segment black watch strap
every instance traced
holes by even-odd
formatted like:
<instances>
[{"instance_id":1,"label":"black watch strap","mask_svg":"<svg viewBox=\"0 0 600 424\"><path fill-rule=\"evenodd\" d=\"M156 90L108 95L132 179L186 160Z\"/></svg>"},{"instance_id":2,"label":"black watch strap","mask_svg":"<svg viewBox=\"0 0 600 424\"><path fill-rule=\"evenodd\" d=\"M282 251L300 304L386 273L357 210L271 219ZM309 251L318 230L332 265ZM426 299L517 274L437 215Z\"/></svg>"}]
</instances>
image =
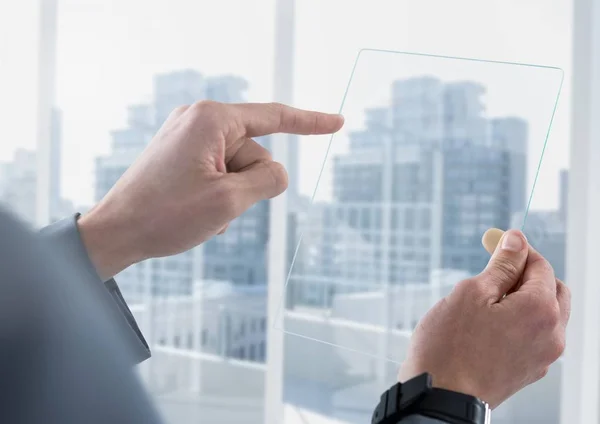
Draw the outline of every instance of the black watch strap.
<instances>
[{"instance_id":1,"label":"black watch strap","mask_svg":"<svg viewBox=\"0 0 600 424\"><path fill-rule=\"evenodd\" d=\"M372 424L398 424L401 419L411 415L420 415L437 419L449 424L490 424L490 411L488 405L475 397L442 389L432 387L432 382L430 374L423 374L404 383L397 383L383 394L380 401L373 414Z\"/></svg>"},{"instance_id":2,"label":"black watch strap","mask_svg":"<svg viewBox=\"0 0 600 424\"><path fill-rule=\"evenodd\" d=\"M401 419L411 414L414 406L432 390L432 380L430 375L425 373L410 380L404 383L397 383L381 395L380 402L374 410L371 423L374 424L395 424Z\"/></svg>"}]
</instances>

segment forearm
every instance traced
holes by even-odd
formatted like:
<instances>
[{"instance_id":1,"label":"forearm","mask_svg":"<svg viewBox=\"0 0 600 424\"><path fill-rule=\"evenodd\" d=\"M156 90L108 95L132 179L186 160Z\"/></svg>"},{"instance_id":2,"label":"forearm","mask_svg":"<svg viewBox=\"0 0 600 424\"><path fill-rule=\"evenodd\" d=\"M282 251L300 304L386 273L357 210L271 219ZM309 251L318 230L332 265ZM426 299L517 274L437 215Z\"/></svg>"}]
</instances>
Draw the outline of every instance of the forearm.
<instances>
[{"instance_id":1,"label":"forearm","mask_svg":"<svg viewBox=\"0 0 600 424\"><path fill-rule=\"evenodd\" d=\"M103 213L100 205L79 219L78 226L81 238L89 257L101 279L105 281L116 275L131 265L143 259L137 253L135 237L132 224L128 224L124 214L116 219L111 218L114 214Z\"/></svg>"}]
</instances>

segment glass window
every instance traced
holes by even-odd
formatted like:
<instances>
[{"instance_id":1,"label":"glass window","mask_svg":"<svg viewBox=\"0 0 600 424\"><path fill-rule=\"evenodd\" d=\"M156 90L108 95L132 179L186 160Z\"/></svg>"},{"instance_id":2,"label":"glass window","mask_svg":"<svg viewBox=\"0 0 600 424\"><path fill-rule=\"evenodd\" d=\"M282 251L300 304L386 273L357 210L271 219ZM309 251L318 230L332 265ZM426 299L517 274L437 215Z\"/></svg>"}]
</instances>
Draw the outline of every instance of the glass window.
<instances>
[{"instance_id":1,"label":"glass window","mask_svg":"<svg viewBox=\"0 0 600 424\"><path fill-rule=\"evenodd\" d=\"M276 32L276 4L285 0L144 0L58 0L55 102L49 105L46 140L52 147L52 172L50 220L87 210L105 195L152 137L173 107L207 98L224 101L273 101L276 69L275 40L289 39ZM158 403L168 423L218 422L228 411L243 411L249 424L263 423L265 371L247 363L251 360L266 361L266 319L267 285L282 286L284 281L267 281L269 214L259 219L256 207L236 230L205 244L199 261L195 250L182 259L146 261L117 279L131 306L144 306L153 316L136 316L144 326L155 357L147 363L141 378ZM442 51L469 56L553 64L570 70L570 1L508 1L489 15L485 5L469 1L468 10L443 0L422 3L391 0L363 2L304 0L295 2L294 37L287 48L294 73L290 88L295 106L337 111L359 45L396 49L398 40L406 40L407 51ZM37 204L36 117L39 40L38 1L0 1L0 112L3 134L0 144L0 202L30 223L35 221L41 206ZM282 398L294 408L307 409L328 419L344 422L369 422L374 401L394 375L382 376L380 362L285 334L286 352ZM517 180L531 184L535 158L526 157L527 170L522 176L509 166L477 169L476 177L465 178L464 168L475 160L487 162L506 160L496 152L482 151L471 157L452 157L444 162L448 196L459 196L462 190L487 193L463 206L458 199L443 206L444 232L440 263L445 267L480 267L473 254L476 224L504 222L526 195L507 196ZM569 165L569 110L565 106L558 108L530 220L556 223L555 268L564 267L564 211L558 210L558 170ZM362 287L351 296L341 290L331 290L331 299L324 300L329 281L315 283L313 308L319 316L337 313L332 308L375 291L380 281L366 281L366 269L390 279L380 261L391 246L383 247L381 234L373 235L374 250L360 250L360 265L347 248L319 257L324 276L337 279L351 268L347 262L355 262ZM351 221L361 228L382 228L380 166L344 166L331 178L332 192L339 194L332 206L340 206L342 198L372 208L373 213L334 218L335 223ZM199 281L225 288L215 291L234 317L250 308L266 315L256 317L258 330L247 347L229 345L234 330L219 322L217 309L202 304L202 329L193 328L189 310L164 301L186 302ZM400 168L398 178L414 188L395 187L394 200L407 204L404 229L431 228L431 216L420 213L431 191L421 189L432 181L428 166ZM298 138L297 164L289 169L292 190L297 190L299 205L310 197L317 176L329 137ZM514 422L532 422L529 412L551 413L560 396L560 384L546 378L537 385L543 398L526 393L504 409ZM442 117L448 126L462 122L466 104L458 103L455 110L428 114L434 99L417 96L402 105L416 111L393 119L406 126L416 119L432 132ZM211 373L197 373L196 360L209 367L210 362L181 355L191 346L191 331L201 332L203 352L240 358L237 364L224 363L223 374L218 371L199 394L190 383ZM248 379L212 418L204 400L229 393L227 376L235 373L234 366L243 367ZM393 237L395 251L412 256L414 245L429 251L437 238L424 231L411 236ZM396 275L429 282L430 269L420 265L394 269ZM358 402L347 381L336 372L341 357L352 373L352 390L362 393ZM363 143L375 149L380 138L361 134ZM457 150L464 139L475 140L473 134L454 134ZM174 336L171 320L191 326ZM338 330L331 321L323 325L328 334ZM160 381L169 381L171 392L166 396ZM534 243L549 240L543 230ZM294 250L295 239L280 248ZM356 31L356 22L364 22L364 31ZM346 320L364 323L363 315ZM245 245L242 255L237 253L241 239ZM377 15L377 21L365 21L363 17ZM339 213L354 207L343 204ZM460 216L466 206L471 212Z\"/></svg>"},{"instance_id":2,"label":"glass window","mask_svg":"<svg viewBox=\"0 0 600 424\"><path fill-rule=\"evenodd\" d=\"M275 0L248 2L241 0L208 1L172 0L58 0L57 28L56 105L60 110L62 160L56 163L61 175L61 195L72 204L73 211L88 209L104 195L145 147L175 107L207 99L228 102L261 102L273 100ZM233 410L247 412L249 424L262 423L263 392L265 377L264 371L252 373L245 383L246 391L237 391L229 400L230 404L215 414L202 399L230 392L218 384L229 384L226 377L233 371L229 365L214 374L214 382L204 382L202 387L216 387L198 395L190 382L199 368L194 365L211 366L206 360L186 357L180 350L188 350L193 343L191 332L201 332L201 350L214 355L217 349L208 343L210 333L222 342L233 342L234 329L218 325L218 308L198 303L196 308L202 308L202 330L194 329L190 301L196 283L206 278L206 284L226 288L210 290L218 295L215 304L226 303L234 322L239 322L239 314L252 307L259 296L246 290L249 285L263 289L262 306L266 301L266 261L257 259L265 255L268 247L258 234L268 234L269 223L268 210L257 205L241 221L232 223L228 232L205 244L204 248L177 257L151 261L144 281L136 271L116 279L126 297L128 289L152 282L152 296L135 297L153 316L146 321L139 317L140 325L163 327L165 318L171 316L178 324L172 353L157 351L153 328L146 333L155 357L146 364L143 376L148 389L155 396L168 423L219 422L219 416ZM32 19L30 27L22 24L24 40L30 31L36 41L37 19ZM157 382L169 380L174 394L166 397ZM242 349L234 353L243 361L248 361L248 352ZM223 354L232 354L239 346L227 346ZM34 66L21 66L21 74L26 75ZM169 303L157 300L159 294L170 297ZM22 84L23 93L36 84ZM237 283L241 289L234 301L231 293L237 290ZM0 84L6 79L0 66ZM209 374L199 373L197 378L207 379ZM0 104L5 97L0 85ZM241 242L244 246L243 255L238 254ZM6 16L2 3L0 16ZM0 63L5 63L0 49ZM39 2L9 2L34 4Z\"/></svg>"}]
</instances>

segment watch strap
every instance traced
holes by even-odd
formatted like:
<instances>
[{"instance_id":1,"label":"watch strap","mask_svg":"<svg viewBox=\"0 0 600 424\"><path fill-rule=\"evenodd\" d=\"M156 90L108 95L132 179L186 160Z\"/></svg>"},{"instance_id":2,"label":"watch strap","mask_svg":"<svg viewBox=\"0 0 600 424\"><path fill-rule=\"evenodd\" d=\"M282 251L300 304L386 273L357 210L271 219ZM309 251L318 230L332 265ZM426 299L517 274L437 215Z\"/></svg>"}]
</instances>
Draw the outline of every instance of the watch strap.
<instances>
[{"instance_id":1,"label":"watch strap","mask_svg":"<svg viewBox=\"0 0 600 424\"><path fill-rule=\"evenodd\" d=\"M432 388L426 396L420 399L414 406L415 410L421 415L442 420L450 424L489 424L490 417L490 413L488 405L477 398L473 396L438 388Z\"/></svg>"},{"instance_id":2,"label":"watch strap","mask_svg":"<svg viewBox=\"0 0 600 424\"><path fill-rule=\"evenodd\" d=\"M400 420L411 415L419 415L440 420L449 424L490 424L490 409L486 403L473 396L438 388L433 388L431 375L425 373L404 383L397 383L381 395L380 401L373 413L371 424L398 424Z\"/></svg>"},{"instance_id":3,"label":"watch strap","mask_svg":"<svg viewBox=\"0 0 600 424\"><path fill-rule=\"evenodd\" d=\"M432 380L430 375L425 373L410 380L404 383L397 383L381 395L380 402L374 410L371 423L374 424L396 424L398 420L410 414L413 406L423 399L432 389Z\"/></svg>"}]
</instances>

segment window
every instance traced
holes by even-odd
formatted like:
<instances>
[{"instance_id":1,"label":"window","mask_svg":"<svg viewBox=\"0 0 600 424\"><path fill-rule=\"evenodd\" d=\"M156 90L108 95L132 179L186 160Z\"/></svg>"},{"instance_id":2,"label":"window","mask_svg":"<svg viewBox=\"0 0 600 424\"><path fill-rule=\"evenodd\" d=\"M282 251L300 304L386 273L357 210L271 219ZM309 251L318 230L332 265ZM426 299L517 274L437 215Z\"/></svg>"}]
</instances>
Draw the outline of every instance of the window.
<instances>
[{"instance_id":1,"label":"window","mask_svg":"<svg viewBox=\"0 0 600 424\"><path fill-rule=\"evenodd\" d=\"M105 194L152 138L169 113L177 106L208 98L230 102L261 102L273 100L275 0L261 0L252 4L242 0L224 0L215 4L207 0L85 0L58 0L57 26L61 31L57 40L56 105L60 110L62 161L60 165L62 196L74 205L89 208ZM146 261L144 280L137 271L116 279L127 298L129 287L139 287L152 282L152 295L134 296L153 315L147 325L164 327L174 350L186 350L193 346L194 337L201 337L201 351L212 354L218 353L217 345L210 347L209 332L225 345L235 333L218 326L217 309L200 302L204 310L192 312L189 301L196 281L205 277L208 284L226 285L244 281L250 275L256 285L266 284L266 262L255 259L268 248L263 238L257 236L255 225L269 227L268 209L264 220L256 218L263 212L260 205L251 210L224 235L205 244L204 249L170 258ZM182 398L169 401L156 397L168 423L198 420L187 413L181 401L193 392L193 386L174 376L188 373L194 381L194 359L185 358L179 353L160 353L161 359L147 362L145 382L151 394L161 390L154 382L166 380L178 381L173 389ZM236 393L237 399L231 399L231 409L236 409L236 402L244 404L244 397L256 401L256 387L264 387L265 374L256 373L254 380L245 381L248 393ZM31 24L21 23L24 41L29 31L37 41L37 20L32 13ZM21 68L22 75L32 68L32 82L20 84L24 93L35 85L37 68L35 64ZM144 329L151 349L164 340L153 338L155 328ZM0 105L5 101L3 66L0 66ZM177 327L167 327L163 321L170 315L176 316ZM241 290L237 301L242 305L252 300ZM225 296L228 290L206 289L217 296ZM0 28L4 28L4 11L4 2L0 7ZM223 375L215 374L215 384L227 384ZM194 326L192 317L202 315L200 328ZM236 253L241 240L244 245L244 256ZM199 414L209 412L198 399ZM0 42L0 63L5 63L2 49L5 43ZM88 113L82 113L81 103L89 105ZM248 352L238 351L237 355L247 360ZM259 424L260 419L251 417L248 424ZM8 0L11 9L22 2ZM23 100L31 105L37 102L24 96ZM226 36L214 37L227 27ZM24 1L30 5L49 0ZM21 125L32 130L35 135L35 125ZM25 110L17 100L12 106ZM158 300L159 294L168 297L168 301ZM232 308L232 319L236 320L236 308ZM217 394L209 391L204 394L207 398ZM218 423L220 418L204 418ZM175 301L187 306L173 306ZM219 412L226 415L228 407Z\"/></svg>"},{"instance_id":2,"label":"window","mask_svg":"<svg viewBox=\"0 0 600 424\"><path fill-rule=\"evenodd\" d=\"M224 0L217 2L206 0L58 0L56 94L48 140L61 141L62 161L51 162L60 168L59 193L47 193L54 201L48 215L54 218L91 208L126 170L126 157L134 158L174 106L209 96L236 101L233 87L246 82L242 101L269 101L274 99L275 41L288 39L275 33L275 5L285 0ZM337 111L358 46L398 48L393 40L405 40L406 50L448 52L467 56L556 65L565 68L569 82L571 47L570 30L595 25L568 24L571 2L532 0L526 3L510 0L489 14L483 4L470 0L468 11L444 0L421 3L391 0L361 2L304 0L295 2L293 49L287 49L294 63L293 104ZM39 211L36 202L36 113L31 106L37 103L36 83L38 40L37 1L0 1L0 111L4 137L0 145L0 201L32 223ZM270 226L270 221L253 217L232 233L204 245L204 270L198 266L190 254L179 260L151 260L118 278L127 299L153 311L148 341L152 348L174 342L169 348L183 349L190 346L189 332L201 333L203 352L215 354L231 335L217 324L216 311L202 310L202 327L183 328L177 337L165 322L169 314L183 314L183 308L170 308L161 296L189 298L196 278L227 281L239 270L233 260L239 240L265 250L264 238L253 232L256 225ZM196 372L192 360L161 352L166 361L149 361L144 381L150 393L161 394L157 381L177 381L172 402L156 396L167 422L198 421L180 399L198 399L199 415L210 412L200 397L226 393L224 389L199 395L174 376ZM433 248L438 237L429 233L431 217L420 213L430 195L428 167L408 170L398 179L420 189L395 187L394 201L420 205L399 219L400 228L425 230L395 238L401 253L419 246L414 255ZM334 222L354 221L359 228L381 228L381 172L377 166L345 166L335 176L348 182L342 190L332 181L333 191L360 205L343 208L372 208L373 215L347 216ZM556 208L551 199L560 191L554 182L558 167L568 167L569 90L557 111L532 211ZM345 381L322 381L326 373L303 373L299 364L322 359L313 356L327 348L308 341L297 344L305 350L285 353L284 396L279 396L297 408L310 402L294 385L298 380L325 393L323 399L332 399L330 387L337 387L342 398ZM493 193L468 206L476 213L481 204L493 207L495 223L510 212L508 201L492 194L509 188L514 173L508 167L476 170L485 178L465 181L464 169L445 170L447 186ZM456 259L444 250L440 259L444 266L465 267L477 257L472 252L474 226L491 218L490 211L462 217L449 206L443 216L446 232L442 242L456 247L468 236ZM309 197L321 164L305 158L323 158L328 138L299 139L298 194ZM516 422L534 422L529 412L552 414L561 389L543 381L538 386L551 401L521 399L508 406L507 414ZM416 119L432 133L440 120L455 127L465 120L465 102L457 102L456 111L394 116L395 121L406 126ZM326 402L308 407L327 418L366 422L374 406L367 400L353 403L352 413ZM376 275L389 277L381 265L381 234L374 234L372 252L361 251L359 269L374 269ZM247 347L229 346L231 356L264 362L268 340L259 340ZM352 257L344 250L321 256L323 275L339 279L340 264ZM244 382L249 391L236 399L241 404L256 403L257 389L268 383L268 373L256 373L256 383ZM432 108L435 102L418 91L402 102L404 108ZM241 272L256 286L264 283L267 265L253 266ZM324 311L322 302L315 302L317 314L327 314L344 293L334 292ZM410 280L430 273L420 266L397 270ZM377 12L377 23L366 23L365 31L356 31L356 21ZM374 375L358 372L351 383L367 387ZM374 149L383 137L366 135L360 141ZM476 156L482 161L501 160L498 154L483 151ZM462 167L472 159L456 157L449 167ZM466 139L475 139L473 134L456 134L457 148ZM266 338L267 322L262 318L255 325ZM219 411L221 415L240 407L232 397L230 406ZM354 365L350 354L344 358L352 369L368 369ZM360 283L371 288L381 282L362 279ZM274 251L294 250L296 242L288 240L290 244ZM431 19L434 5L443 19ZM169 98L169 86L182 97ZM283 287L284 281L270 281L271 287ZM323 296L322 284L316 284L316 296ZM249 424L262 424L262 418L250 418ZM264 233L272 242L280 235ZM533 158L527 159L528 170L533 169ZM339 351L331 348L331 357L339 357ZM580 87L580 92L592 92L591 87ZM365 399L374 399L380 393L370 393ZM262 409L255 417L270 416ZM503 178L502 184L486 180ZM250 303L250 294L239 296ZM552 422L541 415L538 422ZM371 257L375 266L366 267ZM284 335L287 344L292 336Z\"/></svg>"}]
</instances>

